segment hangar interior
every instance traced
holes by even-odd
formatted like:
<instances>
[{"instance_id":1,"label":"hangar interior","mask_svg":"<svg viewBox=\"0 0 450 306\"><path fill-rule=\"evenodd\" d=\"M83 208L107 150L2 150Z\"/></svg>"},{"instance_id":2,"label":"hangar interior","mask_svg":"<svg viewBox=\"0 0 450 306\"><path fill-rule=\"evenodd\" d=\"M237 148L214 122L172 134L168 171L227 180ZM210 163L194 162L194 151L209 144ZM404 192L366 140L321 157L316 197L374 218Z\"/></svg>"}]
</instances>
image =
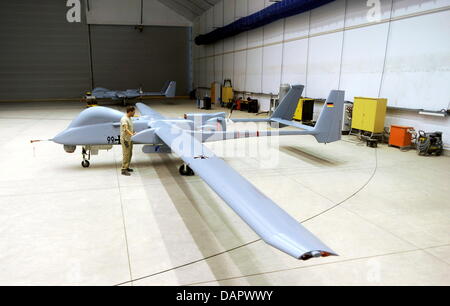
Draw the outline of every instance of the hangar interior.
<instances>
[{"instance_id":1,"label":"hangar interior","mask_svg":"<svg viewBox=\"0 0 450 306\"><path fill-rule=\"evenodd\" d=\"M279 285L450 285L450 162L448 150L450 146L450 0L344 0L326 1L286 0L95 0L43 1L17 0L0 2L0 129L5 137L0 146L0 285ZM71 155L53 142L29 142L50 139L65 129L90 104L93 88L159 90L168 81L176 81L175 97L143 97L127 100L94 99L93 104L125 112L125 104L142 102L167 118L183 118L183 114L225 112L232 129L272 129L265 124L249 125L232 119L270 118L292 84L305 86L293 120L313 125L327 108L325 100L332 89L346 92L341 140L323 145L310 136L234 139L205 145L339 255L300 261L268 245L198 176L180 176L178 167L184 162L175 154L145 154L139 145L135 145L131 177L120 176L122 153L120 145L92 156L90 168L81 167L80 147ZM301 3L303 12L287 15L266 9ZM376 103L376 115L360 109L369 103ZM369 116L375 116L374 127L364 128ZM274 21L254 27L261 19Z\"/></svg>"}]
</instances>

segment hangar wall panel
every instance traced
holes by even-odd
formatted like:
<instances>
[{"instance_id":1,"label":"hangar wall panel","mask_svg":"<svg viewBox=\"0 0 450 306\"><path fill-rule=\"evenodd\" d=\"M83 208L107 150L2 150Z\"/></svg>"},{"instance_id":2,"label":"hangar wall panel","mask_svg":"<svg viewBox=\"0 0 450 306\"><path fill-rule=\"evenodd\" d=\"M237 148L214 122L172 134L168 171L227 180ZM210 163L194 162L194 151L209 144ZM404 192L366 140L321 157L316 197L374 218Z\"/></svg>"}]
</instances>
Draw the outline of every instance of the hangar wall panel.
<instances>
[{"instance_id":1,"label":"hangar wall panel","mask_svg":"<svg viewBox=\"0 0 450 306\"><path fill-rule=\"evenodd\" d=\"M308 39L304 39L285 43L284 50L283 58L284 62L283 65L283 69L282 84L286 83L289 84L307 84L307 78L306 80L307 72L308 46Z\"/></svg>"},{"instance_id":2,"label":"hangar wall panel","mask_svg":"<svg viewBox=\"0 0 450 306\"><path fill-rule=\"evenodd\" d=\"M252 49L248 51L247 57L246 80L246 89L247 91L259 93L262 92L262 67L261 65L263 57L261 47L256 49Z\"/></svg>"},{"instance_id":3,"label":"hangar wall panel","mask_svg":"<svg viewBox=\"0 0 450 306\"><path fill-rule=\"evenodd\" d=\"M216 54L214 58L215 63L214 70L215 70L214 81L221 83L222 83L223 79L223 59L224 45L224 41L221 41L216 43L214 47L215 49L215 54Z\"/></svg>"},{"instance_id":4,"label":"hangar wall panel","mask_svg":"<svg viewBox=\"0 0 450 306\"><path fill-rule=\"evenodd\" d=\"M284 39L285 41L283 49L282 78L281 83L296 84L304 84L306 87L307 64L309 44L309 37L308 39L309 30L310 12L306 12L298 15L292 16L286 19L284 30Z\"/></svg>"},{"instance_id":5,"label":"hangar wall panel","mask_svg":"<svg viewBox=\"0 0 450 306\"><path fill-rule=\"evenodd\" d=\"M213 31L214 29L214 7L211 7L206 13L206 31L207 33Z\"/></svg>"},{"instance_id":6,"label":"hangar wall panel","mask_svg":"<svg viewBox=\"0 0 450 306\"><path fill-rule=\"evenodd\" d=\"M223 60L223 78L226 79L231 79L234 83L234 78L233 80L234 74L234 53L230 53L232 54L225 54Z\"/></svg>"},{"instance_id":7,"label":"hangar wall panel","mask_svg":"<svg viewBox=\"0 0 450 306\"><path fill-rule=\"evenodd\" d=\"M283 41L285 20L284 19L275 22L268 25L264 26L264 33L263 42L265 46L263 49L263 64L262 87L262 93L278 93L280 85L282 71L283 49L284 44L277 42Z\"/></svg>"},{"instance_id":8,"label":"hangar wall panel","mask_svg":"<svg viewBox=\"0 0 450 306\"><path fill-rule=\"evenodd\" d=\"M189 28L181 27L145 27L143 32L136 31L133 26L114 26L92 25L91 29L92 37L92 48L94 79L94 86L117 89L138 88L141 84L146 91L160 90L167 80L177 80L177 95L184 95L188 92L189 68L188 50L189 46Z\"/></svg>"},{"instance_id":9,"label":"hangar wall panel","mask_svg":"<svg viewBox=\"0 0 450 306\"><path fill-rule=\"evenodd\" d=\"M262 92L262 73L263 49L260 47L263 43L263 28L260 28L248 31L248 49L247 53L246 80L246 86L244 90L252 92Z\"/></svg>"},{"instance_id":10,"label":"hangar wall panel","mask_svg":"<svg viewBox=\"0 0 450 306\"><path fill-rule=\"evenodd\" d=\"M205 47L205 56L209 57L214 56L215 52L215 45L208 45L206 46Z\"/></svg>"},{"instance_id":11,"label":"hangar wall panel","mask_svg":"<svg viewBox=\"0 0 450 306\"><path fill-rule=\"evenodd\" d=\"M263 43L264 34L264 30L263 28L259 28L247 32L248 34L248 48L254 48L256 47L261 48L261 47Z\"/></svg>"},{"instance_id":12,"label":"hangar wall panel","mask_svg":"<svg viewBox=\"0 0 450 306\"><path fill-rule=\"evenodd\" d=\"M214 68L215 72L214 81L217 82L222 83L223 81L223 55L219 55L214 58L214 63L215 67Z\"/></svg>"},{"instance_id":13,"label":"hangar wall panel","mask_svg":"<svg viewBox=\"0 0 450 306\"><path fill-rule=\"evenodd\" d=\"M224 53L233 52L234 52L234 48L235 40L234 38L229 38L224 40Z\"/></svg>"},{"instance_id":14,"label":"hangar wall panel","mask_svg":"<svg viewBox=\"0 0 450 306\"><path fill-rule=\"evenodd\" d=\"M310 34L312 35L329 31L340 29L344 27L345 12L346 6L346 0L337 0L328 4L317 8L311 11L310 19Z\"/></svg>"},{"instance_id":15,"label":"hangar wall panel","mask_svg":"<svg viewBox=\"0 0 450 306\"><path fill-rule=\"evenodd\" d=\"M248 35L250 35L250 32L245 32L234 37L234 50L235 52L243 50L247 48L248 40Z\"/></svg>"},{"instance_id":16,"label":"hangar wall panel","mask_svg":"<svg viewBox=\"0 0 450 306\"><path fill-rule=\"evenodd\" d=\"M209 57L206 59L207 65L207 77L205 87L207 87L209 88L211 83L214 81L215 75L215 61L214 57Z\"/></svg>"},{"instance_id":17,"label":"hangar wall panel","mask_svg":"<svg viewBox=\"0 0 450 306\"><path fill-rule=\"evenodd\" d=\"M199 86L202 87L207 87L207 60L208 59L204 58L200 60L200 69L202 73L202 75L200 79L199 80Z\"/></svg>"},{"instance_id":18,"label":"hangar wall panel","mask_svg":"<svg viewBox=\"0 0 450 306\"><path fill-rule=\"evenodd\" d=\"M384 23L369 27L353 29L345 32L342 65L340 88L345 89L347 99L352 101L354 97L360 96L378 97L380 89L380 84L383 72L386 45L387 41L387 35L389 28L389 23ZM367 36L372 39L366 41Z\"/></svg>"},{"instance_id":19,"label":"hangar wall panel","mask_svg":"<svg viewBox=\"0 0 450 306\"><path fill-rule=\"evenodd\" d=\"M89 5L86 9L87 22L90 24L107 25L134 25L141 24L141 16L142 18L142 24L148 26L152 25L163 26L191 26L192 22L172 10L157 0L143 0L142 5L142 15L141 12L141 0L129 0L125 1L121 0L89 0Z\"/></svg>"},{"instance_id":20,"label":"hangar wall panel","mask_svg":"<svg viewBox=\"0 0 450 306\"><path fill-rule=\"evenodd\" d=\"M404 108L423 108L429 110L439 110L449 108L450 86L449 87L450 71L450 11L443 12L395 21L391 26L391 30L386 58L385 72L383 77L381 95L389 98L389 105Z\"/></svg>"},{"instance_id":21,"label":"hangar wall panel","mask_svg":"<svg viewBox=\"0 0 450 306\"><path fill-rule=\"evenodd\" d=\"M90 24L100 24L107 25L105 24L113 25L111 24L120 25L133 25L140 24L141 14L141 0L130 0L126 1L116 0L89 0L89 8L87 11L87 22Z\"/></svg>"},{"instance_id":22,"label":"hangar wall panel","mask_svg":"<svg viewBox=\"0 0 450 306\"><path fill-rule=\"evenodd\" d=\"M270 94L271 93L278 94L280 86L281 76L282 60L283 50L281 44L264 47L263 52L263 64L262 89L262 93Z\"/></svg>"},{"instance_id":23,"label":"hangar wall panel","mask_svg":"<svg viewBox=\"0 0 450 306\"><path fill-rule=\"evenodd\" d=\"M248 15L248 1L250 0L236 0L235 3L235 20L245 17Z\"/></svg>"},{"instance_id":24,"label":"hangar wall panel","mask_svg":"<svg viewBox=\"0 0 450 306\"><path fill-rule=\"evenodd\" d=\"M144 0L143 5L142 20L142 24L148 26L171 26L188 27L192 26L192 22L184 17L178 14L157 0Z\"/></svg>"},{"instance_id":25,"label":"hangar wall panel","mask_svg":"<svg viewBox=\"0 0 450 306\"><path fill-rule=\"evenodd\" d=\"M450 0L395 0L393 4L393 11L392 16L397 17L406 15L411 14L418 13L429 10L442 8L450 5Z\"/></svg>"},{"instance_id":26,"label":"hangar wall panel","mask_svg":"<svg viewBox=\"0 0 450 306\"><path fill-rule=\"evenodd\" d=\"M448 108L449 87L447 83L450 59L444 55L450 54L448 47L450 23L450 0L380 0L380 6L376 8L378 15L374 15L374 8L367 7L367 1L357 0L340 0L316 10L287 18L284 27L283 38L273 44L282 46L282 83L305 84L306 95L315 98L326 98L330 89L340 88L346 90L346 99L352 101L358 95L378 97L378 91L382 97L388 98L390 104L402 108L416 108L435 109ZM259 85L259 80L268 85L266 73L268 69L266 59L258 66L261 52L264 58L268 52L263 44L270 40L254 31L248 37L248 49L246 33L225 40L224 45L223 68L224 77L233 79L236 89L254 92L251 96L260 100L261 111L268 111L268 96L256 92L266 90ZM389 110L385 124L398 124L409 125L429 131L440 130L444 131L444 143L450 145L447 121L418 115L414 112L406 110ZM246 10L248 1L234 0L225 0L224 6L225 24L248 15ZM412 35L408 28L417 31L417 35ZM406 54L398 63L401 54ZM272 4L266 0L265 6ZM236 39L238 47L233 46ZM275 70L273 77L279 72ZM343 33L344 25L347 30Z\"/></svg>"},{"instance_id":27,"label":"hangar wall panel","mask_svg":"<svg viewBox=\"0 0 450 306\"><path fill-rule=\"evenodd\" d=\"M222 2L220 2L214 5L214 28L216 28L224 26L224 3Z\"/></svg>"},{"instance_id":28,"label":"hangar wall panel","mask_svg":"<svg viewBox=\"0 0 450 306\"><path fill-rule=\"evenodd\" d=\"M235 2L240 0L225 0L223 1L224 5L224 25L227 25L235 21Z\"/></svg>"},{"instance_id":29,"label":"hangar wall panel","mask_svg":"<svg viewBox=\"0 0 450 306\"><path fill-rule=\"evenodd\" d=\"M305 95L309 97L327 97L331 90L339 88L340 66L342 45L343 37L341 32L320 36L312 37L310 41L308 63L307 86L305 89Z\"/></svg>"},{"instance_id":30,"label":"hangar wall panel","mask_svg":"<svg viewBox=\"0 0 450 306\"><path fill-rule=\"evenodd\" d=\"M242 52L237 52L235 53L234 64L234 86L235 90L237 90L241 91L246 90L246 69L247 55L247 51L240 51Z\"/></svg>"},{"instance_id":31,"label":"hangar wall panel","mask_svg":"<svg viewBox=\"0 0 450 306\"><path fill-rule=\"evenodd\" d=\"M207 14L202 14L199 18L198 20L199 24L200 34L203 35L207 33Z\"/></svg>"},{"instance_id":32,"label":"hangar wall panel","mask_svg":"<svg viewBox=\"0 0 450 306\"><path fill-rule=\"evenodd\" d=\"M284 34L284 28L285 20L280 20L263 27L264 31L264 44L270 44L279 42L283 40Z\"/></svg>"},{"instance_id":33,"label":"hangar wall panel","mask_svg":"<svg viewBox=\"0 0 450 306\"><path fill-rule=\"evenodd\" d=\"M307 36L309 33L309 26L310 16L311 12L308 12L292 16L286 19L284 33L284 40L298 39Z\"/></svg>"},{"instance_id":34,"label":"hangar wall panel","mask_svg":"<svg viewBox=\"0 0 450 306\"><path fill-rule=\"evenodd\" d=\"M352 101L355 96L380 96L389 99L389 105L404 108L430 108L435 109L448 108L449 86L442 84L448 79L449 59L450 0L382 0L371 3L358 0L338 0L303 14L290 17L258 29L243 33L226 41L224 46L223 75L233 75L235 88L256 93L278 92L279 83L302 83L306 85L305 91L307 95L316 98L326 98L331 89L346 89L346 99ZM240 1L226 0L222 3L224 10L224 24L227 24L234 20L244 17L274 3L267 0L246 0ZM262 54L261 66L257 66ZM234 39L234 52L231 44Z\"/></svg>"},{"instance_id":35,"label":"hangar wall panel","mask_svg":"<svg viewBox=\"0 0 450 306\"><path fill-rule=\"evenodd\" d=\"M193 84L194 88L200 87L200 83L199 79L200 75L200 63L199 65L200 60L198 59L194 59L193 62L193 73L194 71L193 80Z\"/></svg>"},{"instance_id":36,"label":"hangar wall panel","mask_svg":"<svg viewBox=\"0 0 450 306\"><path fill-rule=\"evenodd\" d=\"M192 43L192 47L193 57L194 59L198 59L200 56L200 51L201 46L199 46L194 43L193 45ZM192 33L193 37L196 37L198 34L199 36L199 25L198 23L194 23L192 29Z\"/></svg>"},{"instance_id":37,"label":"hangar wall panel","mask_svg":"<svg viewBox=\"0 0 450 306\"><path fill-rule=\"evenodd\" d=\"M379 0L379 6L372 5L370 9L368 9L367 2L359 0L347 0L346 18L345 23L346 27L350 27L358 25L366 24L370 22L375 22L379 20L385 20L390 18L391 12L392 0Z\"/></svg>"},{"instance_id":38,"label":"hangar wall panel","mask_svg":"<svg viewBox=\"0 0 450 306\"><path fill-rule=\"evenodd\" d=\"M265 0L248 0L248 12L246 16L253 14L265 8Z\"/></svg>"},{"instance_id":39,"label":"hangar wall panel","mask_svg":"<svg viewBox=\"0 0 450 306\"><path fill-rule=\"evenodd\" d=\"M15 1L0 1L0 18L1 22L0 33L0 100L66 98L78 98L91 86L90 75L88 35L88 28L85 24L77 23L68 23L66 19L67 8L64 1L43 0L39 2L35 1L15 0Z\"/></svg>"}]
</instances>

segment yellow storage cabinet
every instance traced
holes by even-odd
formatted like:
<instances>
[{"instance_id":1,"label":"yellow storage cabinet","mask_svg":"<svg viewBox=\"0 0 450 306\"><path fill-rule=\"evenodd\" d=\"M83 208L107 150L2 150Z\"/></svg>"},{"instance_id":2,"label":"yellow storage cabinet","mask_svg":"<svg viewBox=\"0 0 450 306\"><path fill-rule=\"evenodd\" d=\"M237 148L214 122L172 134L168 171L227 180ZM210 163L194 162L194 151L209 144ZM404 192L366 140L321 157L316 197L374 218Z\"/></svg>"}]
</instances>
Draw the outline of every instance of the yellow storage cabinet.
<instances>
[{"instance_id":1,"label":"yellow storage cabinet","mask_svg":"<svg viewBox=\"0 0 450 306\"><path fill-rule=\"evenodd\" d=\"M313 111L314 107L314 99L304 98L300 98L298 104L297 108L293 117L293 120L302 121L307 121L312 120ZM308 118L303 118L306 112L306 117Z\"/></svg>"},{"instance_id":2,"label":"yellow storage cabinet","mask_svg":"<svg viewBox=\"0 0 450 306\"><path fill-rule=\"evenodd\" d=\"M225 79L222 87L221 100L223 104L226 104L233 101L234 97L234 93L232 83L230 79Z\"/></svg>"},{"instance_id":3,"label":"yellow storage cabinet","mask_svg":"<svg viewBox=\"0 0 450 306\"><path fill-rule=\"evenodd\" d=\"M387 99L372 98L360 97L355 97L354 100L353 112L352 121L352 129L356 129L371 132L375 134L383 133L387 107Z\"/></svg>"},{"instance_id":4,"label":"yellow storage cabinet","mask_svg":"<svg viewBox=\"0 0 450 306\"><path fill-rule=\"evenodd\" d=\"M231 87L222 87L222 95L221 99L223 103L228 103L233 101L234 95L233 88Z\"/></svg>"},{"instance_id":5,"label":"yellow storage cabinet","mask_svg":"<svg viewBox=\"0 0 450 306\"><path fill-rule=\"evenodd\" d=\"M293 119L296 120L300 121L302 120L303 108L303 103L302 99L299 99L298 105L294 114Z\"/></svg>"}]
</instances>

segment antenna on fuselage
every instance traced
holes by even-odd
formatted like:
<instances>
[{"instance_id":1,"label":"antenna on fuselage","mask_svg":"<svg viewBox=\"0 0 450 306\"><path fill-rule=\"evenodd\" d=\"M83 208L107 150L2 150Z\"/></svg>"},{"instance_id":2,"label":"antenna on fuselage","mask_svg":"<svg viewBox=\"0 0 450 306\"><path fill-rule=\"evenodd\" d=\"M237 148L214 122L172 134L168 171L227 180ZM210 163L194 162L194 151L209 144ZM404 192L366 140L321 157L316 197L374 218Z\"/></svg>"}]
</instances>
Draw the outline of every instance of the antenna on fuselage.
<instances>
[{"instance_id":1,"label":"antenna on fuselage","mask_svg":"<svg viewBox=\"0 0 450 306\"><path fill-rule=\"evenodd\" d=\"M30 140L31 145L32 144L34 143L41 142L52 141L52 139L49 139L45 140Z\"/></svg>"}]
</instances>

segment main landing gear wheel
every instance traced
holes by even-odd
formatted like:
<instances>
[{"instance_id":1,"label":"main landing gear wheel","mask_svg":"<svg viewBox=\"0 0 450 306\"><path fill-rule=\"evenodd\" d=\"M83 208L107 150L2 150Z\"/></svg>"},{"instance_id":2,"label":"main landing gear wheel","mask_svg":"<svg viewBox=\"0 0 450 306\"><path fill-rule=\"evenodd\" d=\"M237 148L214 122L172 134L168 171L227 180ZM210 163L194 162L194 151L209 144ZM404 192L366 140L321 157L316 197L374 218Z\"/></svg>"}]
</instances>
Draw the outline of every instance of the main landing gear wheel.
<instances>
[{"instance_id":1,"label":"main landing gear wheel","mask_svg":"<svg viewBox=\"0 0 450 306\"><path fill-rule=\"evenodd\" d=\"M185 176L194 176L195 174L193 170L187 165L181 165L179 169L179 171L180 175Z\"/></svg>"},{"instance_id":2,"label":"main landing gear wheel","mask_svg":"<svg viewBox=\"0 0 450 306\"><path fill-rule=\"evenodd\" d=\"M83 160L81 163L82 167L84 168L88 168L90 166L90 162L87 160Z\"/></svg>"}]
</instances>

